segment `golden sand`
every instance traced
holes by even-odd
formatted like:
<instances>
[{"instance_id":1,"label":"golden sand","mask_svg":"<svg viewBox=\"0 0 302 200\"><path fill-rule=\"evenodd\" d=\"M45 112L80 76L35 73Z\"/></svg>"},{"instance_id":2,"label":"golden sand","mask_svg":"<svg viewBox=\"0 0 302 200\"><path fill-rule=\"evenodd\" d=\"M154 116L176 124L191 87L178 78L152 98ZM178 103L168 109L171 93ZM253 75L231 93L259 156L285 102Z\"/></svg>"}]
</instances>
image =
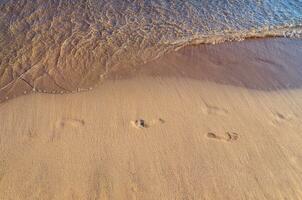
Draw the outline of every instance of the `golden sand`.
<instances>
[{"instance_id":1,"label":"golden sand","mask_svg":"<svg viewBox=\"0 0 302 200\"><path fill-rule=\"evenodd\" d=\"M127 67L115 71L111 78L90 91L72 94L57 95L53 94L33 94L15 98L0 105L0 200L65 199L81 200L86 199L257 199L302 199L302 93L300 73L301 53L301 41L285 40L253 40L248 42L208 46L189 47L131 70Z\"/></svg>"}]
</instances>

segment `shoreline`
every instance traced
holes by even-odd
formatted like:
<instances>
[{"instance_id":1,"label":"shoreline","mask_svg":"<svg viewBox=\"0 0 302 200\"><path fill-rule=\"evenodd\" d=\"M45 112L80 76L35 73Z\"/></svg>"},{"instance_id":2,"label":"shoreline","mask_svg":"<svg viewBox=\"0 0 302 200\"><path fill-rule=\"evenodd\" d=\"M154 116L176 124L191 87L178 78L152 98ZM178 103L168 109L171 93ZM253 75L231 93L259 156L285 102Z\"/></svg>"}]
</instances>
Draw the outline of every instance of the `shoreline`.
<instances>
[{"instance_id":1,"label":"shoreline","mask_svg":"<svg viewBox=\"0 0 302 200\"><path fill-rule=\"evenodd\" d=\"M191 45L184 47L177 51L173 51L146 63L133 66L120 64L113 67L103 80L99 80L98 84L87 84L95 86L84 88L78 88L77 91L51 91L52 87L58 88L60 86L54 86L49 79L40 81L42 87L33 91L30 84L31 80L27 80L21 79L14 84L6 88L0 89L0 103L23 95L39 93L54 94L65 94L91 90L104 82L108 80L114 80L125 79L138 76L143 76L180 77L184 77L198 80L207 81L259 90L264 90L268 91L273 90L301 88L302 84L302 70L299 66L302 61L301 56L302 52L299 47L302 45L302 39L276 38L257 38L241 41L227 42L213 45L209 44ZM181 69L185 65L190 69ZM286 53L291 51L291 54Z\"/></svg>"}]
</instances>

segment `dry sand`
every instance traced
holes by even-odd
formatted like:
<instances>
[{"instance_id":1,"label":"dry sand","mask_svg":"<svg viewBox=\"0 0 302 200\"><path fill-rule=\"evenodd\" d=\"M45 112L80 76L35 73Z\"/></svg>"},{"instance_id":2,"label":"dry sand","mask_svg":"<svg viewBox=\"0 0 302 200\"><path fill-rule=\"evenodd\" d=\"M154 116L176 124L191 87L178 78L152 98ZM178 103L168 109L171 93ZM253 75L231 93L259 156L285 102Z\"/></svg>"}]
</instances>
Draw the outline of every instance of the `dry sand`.
<instances>
[{"instance_id":1,"label":"dry sand","mask_svg":"<svg viewBox=\"0 0 302 200\"><path fill-rule=\"evenodd\" d=\"M302 81L301 70L302 56L301 52L302 42L295 40L277 39L275 40L255 40L239 43L228 43L220 45L188 47L163 58L136 68L131 71L129 67L117 68L111 78L92 91L66 95L35 94L19 97L0 105L0 200L65 199L83 200L110 199L281 199L302 199ZM135 122L143 119L143 123Z\"/></svg>"}]
</instances>

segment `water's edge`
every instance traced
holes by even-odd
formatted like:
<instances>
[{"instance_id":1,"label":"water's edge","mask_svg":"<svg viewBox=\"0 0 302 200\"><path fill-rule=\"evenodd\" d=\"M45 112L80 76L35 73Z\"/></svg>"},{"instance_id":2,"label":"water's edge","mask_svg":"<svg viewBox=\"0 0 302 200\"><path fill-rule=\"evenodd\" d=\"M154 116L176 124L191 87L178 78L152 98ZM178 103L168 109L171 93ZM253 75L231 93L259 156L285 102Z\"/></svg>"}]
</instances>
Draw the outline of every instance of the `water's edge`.
<instances>
[{"instance_id":1,"label":"water's edge","mask_svg":"<svg viewBox=\"0 0 302 200\"><path fill-rule=\"evenodd\" d=\"M14 96L33 91L49 93L65 93L86 90L92 87L122 66L133 66L156 59L169 52L178 50L186 46L194 44L215 44L227 41L241 41L248 38L279 37L302 38L302 2L282 0L277 2L273 1L249 2L221 0L203 1L190 0L185 2L181 1L156 0L140 1L104 1L100 0L80 1L50 1L46 0L30 1L23 1L1 0L0 5L0 101Z\"/></svg>"}]
</instances>

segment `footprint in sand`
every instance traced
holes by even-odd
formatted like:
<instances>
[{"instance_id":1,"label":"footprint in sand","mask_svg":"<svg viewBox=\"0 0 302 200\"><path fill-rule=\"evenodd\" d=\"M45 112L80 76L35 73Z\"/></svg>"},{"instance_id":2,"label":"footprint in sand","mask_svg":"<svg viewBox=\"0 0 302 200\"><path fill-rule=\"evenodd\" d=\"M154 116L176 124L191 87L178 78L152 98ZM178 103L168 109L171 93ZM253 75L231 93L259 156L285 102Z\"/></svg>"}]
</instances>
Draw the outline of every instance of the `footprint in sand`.
<instances>
[{"instance_id":1,"label":"footprint in sand","mask_svg":"<svg viewBox=\"0 0 302 200\"><path fill-rule=\"evenodd\" d=\"M147 122L147 121L141 118L140 118L138 119L137 119L133 121L131 121L132 126L139 129L148 128L155 125L159 123L161 124L165 123L165 120L161 119L163 118L160 118L153 120Z\"/></svg>"},{"instance_id":2,"label":"footprint in sand","mask_svg":"<svg viewBox=\"0 0 302 200\"><path fill-rule=\"evenodd\" d=\"M211 132L209 132L206 134L207 138L211 139L220 140L226 142L232 142L238 140L239 137L237 133L233 132L225 132L224 135L219 135L215 133Z\"/></svg>"},{"instance_id":3,"label":"footprint in sand","mask_svg":"<svg viewBox=\"0 0 302 200\"><path fill-rule=\"evenodd\" d=\"M51 137L52 142L55 138L60 138L60 136L64 130L65 129L71 128L76 129L80 128L84 126L85 126L85 121L81 119L74 119L64 118L62 119L57 121L55 124L52 136Z\"/></svg>"},{"instance_id":4,"label":"footprint in sand","mask_svg":"<svg viewBox=\"0 0 302 200\"><path fill-rule=\"evenodd\" d=\"M226 109L211 105L210 105L206 103L205 102L206 109L206 113L212 115L226 115L228 114L228 110Z\"/></svg>"},{"instance_id":5,"label":"footprint in sand","mask_svg":"<svg viewBox=\"0 0 302 200\"><path fill-rule=\"evenodd\" d=\"M292 121L294 118L294 116L289 114L285 114L278 112L277 112L273 114L273 118L272 122L275 126L276 125L283 123Z\"/></svg>"},{"instance_id":6,"label":"footprint in sand","mask_svg":"<svg viewBox=\"0 0 302 200\"><path fill-rule=\"evenodd\" d=\"M63 128L67 126L76 127L74 128L80 127L85 125L85 121L80 119L72 119L64 118L66 119L62 119L58 121L57 122L55 126L57 127L55 128Z\"/></svg>"}]
</instances>

